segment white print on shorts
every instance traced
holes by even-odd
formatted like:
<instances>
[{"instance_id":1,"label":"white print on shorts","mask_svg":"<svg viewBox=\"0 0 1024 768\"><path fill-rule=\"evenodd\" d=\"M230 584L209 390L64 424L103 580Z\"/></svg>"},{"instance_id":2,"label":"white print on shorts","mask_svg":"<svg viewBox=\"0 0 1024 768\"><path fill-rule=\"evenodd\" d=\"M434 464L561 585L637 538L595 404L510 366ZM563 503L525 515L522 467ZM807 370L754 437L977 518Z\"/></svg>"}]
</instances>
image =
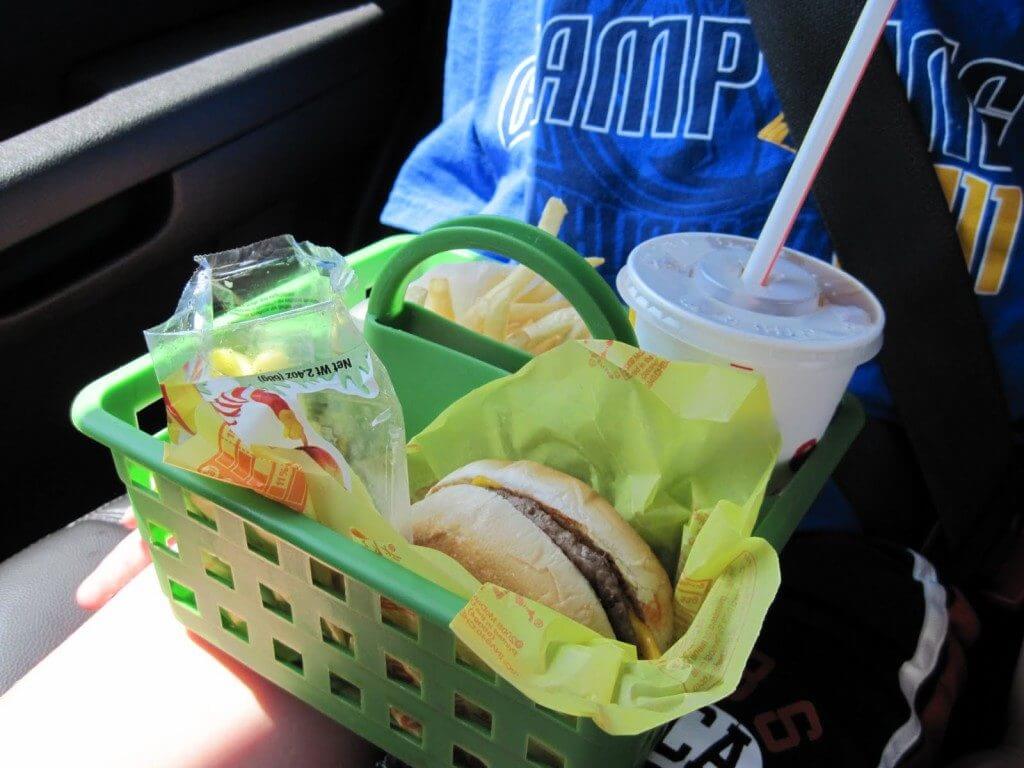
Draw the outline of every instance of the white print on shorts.
<instances>
[{"instance_id":1,"label":"white print on shorts","mask_svg":"<svg viewBox=\"0 0 1024 768\"><path fill-rule=\"evenodd\" d=\"M764 763L759 745L749 730L731 715L712 704L677 720L649 757L647 768L711 768L715 766L729 766L733 768L763 768Z\"/></svg>"}]
</instances>

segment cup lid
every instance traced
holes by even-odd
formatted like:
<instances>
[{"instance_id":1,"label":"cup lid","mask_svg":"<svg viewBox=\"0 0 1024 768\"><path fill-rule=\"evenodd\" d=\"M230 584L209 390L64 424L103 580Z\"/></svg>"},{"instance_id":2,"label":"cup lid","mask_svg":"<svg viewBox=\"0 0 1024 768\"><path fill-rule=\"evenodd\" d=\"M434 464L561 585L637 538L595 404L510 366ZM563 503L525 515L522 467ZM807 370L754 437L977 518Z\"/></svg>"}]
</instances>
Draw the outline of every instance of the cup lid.
<instances>
[{"instance_id":1,"label":"cup lid","mask_svg":"<svg viewBox=\"0 0 1024 768\"><path fill-rule=\"evenodd\" d=\"M751 294L743 289L739 278L755 243L754 239L710 233L682 233L660 236L639 244L632 252L617 279L618 291L639 316L684 342L714 354L738 360L763 359L767 354L797 361L820 361L825 358L857 365L873 357L880 348L885 314L879 302L863 284L825 261L785 248L772 274L772 281L763 293Z\"/></svg>"}]
</instances>

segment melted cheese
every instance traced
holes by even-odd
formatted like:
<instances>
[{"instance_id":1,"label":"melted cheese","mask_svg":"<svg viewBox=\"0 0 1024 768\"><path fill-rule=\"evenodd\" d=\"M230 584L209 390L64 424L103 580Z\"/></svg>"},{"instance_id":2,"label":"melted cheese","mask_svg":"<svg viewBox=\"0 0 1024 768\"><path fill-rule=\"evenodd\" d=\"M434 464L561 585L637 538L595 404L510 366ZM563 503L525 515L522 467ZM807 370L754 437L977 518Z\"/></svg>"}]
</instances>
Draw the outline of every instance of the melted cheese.
<instances>
[{"instance_id":1,"label":"melted cheese","mask_svg":"<svg viewBox=\"0 0 1024 768\"><path fill-rule=\"evenodd\" d=\"M661 653L655 640L653 634L647 625L643 623L635 613L629 612L630 620L636 637L640 658L651 660L659 658Z\"/></svg>"}]
</instances>

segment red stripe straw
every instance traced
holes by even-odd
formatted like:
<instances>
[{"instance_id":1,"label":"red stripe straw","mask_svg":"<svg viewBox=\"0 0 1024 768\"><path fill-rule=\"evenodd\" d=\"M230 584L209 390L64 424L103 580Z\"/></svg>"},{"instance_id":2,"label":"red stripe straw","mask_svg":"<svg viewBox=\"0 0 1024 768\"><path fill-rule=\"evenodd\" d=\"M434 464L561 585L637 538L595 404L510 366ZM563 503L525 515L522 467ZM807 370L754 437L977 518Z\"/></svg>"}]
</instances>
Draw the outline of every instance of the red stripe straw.
<instances>
[{"instance_id":1,"label":"red stripe straw","mask_svg":"<svg viewBox=\"0 0 1024 768\"><path fill-rule=\"evenodd\" d=\"M860 83L873 53L882 37L896 0L867 0L839 62L761 232L743 273L743 283L748 291L753 292L767 285L774 267Z\"/></svg>"}]
</instances>

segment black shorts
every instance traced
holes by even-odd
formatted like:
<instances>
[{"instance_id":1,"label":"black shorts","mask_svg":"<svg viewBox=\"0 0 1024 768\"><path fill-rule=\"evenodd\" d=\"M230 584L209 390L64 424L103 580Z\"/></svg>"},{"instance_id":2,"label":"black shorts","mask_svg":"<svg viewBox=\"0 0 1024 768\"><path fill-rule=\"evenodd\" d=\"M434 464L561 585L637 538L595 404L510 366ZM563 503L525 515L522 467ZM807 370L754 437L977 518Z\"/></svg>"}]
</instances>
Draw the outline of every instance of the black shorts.
<instances>
[{"instance_id":1,"label":"black shorts","mask_svg":"<svg viewBox=\"0 0 1024 768\"><path fill-rule=\"evenodd\" d=\"M728 699L676 721L647 763L653 768L741 768L911 766L930 764L936 755L964 674L964 648L977 632L977 621L963 597L939 583L931 563L915 552L855 536L808 533L794 538L783 552L781 588L737 690Z\"/></svg>"}]
</instances>

